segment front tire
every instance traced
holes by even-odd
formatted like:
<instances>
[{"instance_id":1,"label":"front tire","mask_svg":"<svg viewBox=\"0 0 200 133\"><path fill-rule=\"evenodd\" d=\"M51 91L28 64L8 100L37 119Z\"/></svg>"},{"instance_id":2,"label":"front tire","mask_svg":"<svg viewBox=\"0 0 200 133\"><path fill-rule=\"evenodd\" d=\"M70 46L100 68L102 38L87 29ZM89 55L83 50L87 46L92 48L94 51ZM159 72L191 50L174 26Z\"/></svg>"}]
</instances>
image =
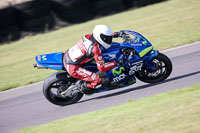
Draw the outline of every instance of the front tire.
<instances>
[{"instance_id":1,"label":"front tire","mask_svg":"<svg viewBox=\"0 0 200 133\"><path fill-rule=\"evenodd\" d=\"M71 84L76 82L76 79L75 79L71 77L70 78L68 77L66 72L56 72L58 73L54 73L47 78L44 82L43 89L43 93L46 99L50 102L57 105L63 106L75 103L79 101L82 98L83 94L83 93L78 92L72 95L72 97L64 97L60 96L61 88L60 90L61 84L63 87L63 85L68 88Z\"/></svg>"},{"instance_id":2,"label":"front tire","mask_svg":"<svg viewBox=\"0 0 200 133\"><path fill-rule=\"evenodd\" d=\"M161 53L159 53L158 56L157 56L153 59L152 60L153 63L155 68L157 69L153 71L152 71L147 68L143 67L142 70L138 71L135 75L138 79L144 82L149 83L155 83L160 82L166 79L167 78L168 78L172 71L172 63L169 58L165 55Z\"/></svg>"}]
</instances>

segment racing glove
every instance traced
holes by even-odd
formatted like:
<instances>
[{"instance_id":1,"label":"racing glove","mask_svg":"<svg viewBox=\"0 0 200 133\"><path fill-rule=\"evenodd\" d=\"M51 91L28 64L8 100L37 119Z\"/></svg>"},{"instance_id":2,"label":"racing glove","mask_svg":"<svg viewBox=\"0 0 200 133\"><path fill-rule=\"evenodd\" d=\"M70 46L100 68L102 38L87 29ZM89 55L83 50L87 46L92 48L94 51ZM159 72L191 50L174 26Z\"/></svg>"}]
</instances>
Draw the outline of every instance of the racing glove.
<instances>
[{"instance_id":1,"label":"racing glove","mask_svg":"<svg viewBox=\"0 0 200 133\"><path fill-rule=\"evenodd\" d=\"M123 32L122 31L118 32L114 32L113 38L114 37L115 38L120 37L124 36L122 35L126 33Z\"/></svg>"}]
</instances>

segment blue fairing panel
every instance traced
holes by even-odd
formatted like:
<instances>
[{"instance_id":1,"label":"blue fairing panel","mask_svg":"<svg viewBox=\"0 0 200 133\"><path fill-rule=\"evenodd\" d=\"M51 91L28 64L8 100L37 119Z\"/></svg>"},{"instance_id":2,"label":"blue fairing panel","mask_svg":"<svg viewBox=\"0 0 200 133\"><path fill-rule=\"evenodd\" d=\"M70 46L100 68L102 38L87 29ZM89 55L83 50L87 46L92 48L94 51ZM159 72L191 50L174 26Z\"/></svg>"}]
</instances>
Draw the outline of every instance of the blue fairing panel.
<instances>
[{"instance_id":1,"label":"blue fairing panel","mask_svg":"<svg viewBox=\"0 0 200 133\"><path fill-rule=\"evenodd\" d=\"M63 70L64 66L63 68L63 63L62 58L63 60L63 53L61 52L57 52L59 53L55 53L40 55L36 56L36 59L37 63L49 68L59 70Z\"/></svg>"},{"instance_id":2,"label":"blue fairing panel","mask_svg":"<svg viewBox=\"0 0 200 133\"><path fill-rule=\"evenodd\" d=\"M114 41L109 49L102 49L102 55L105 61L105 62L109 62L113 61L118 60L118 59L121 54L120 47L120 43L115 42Z\"/></svg>"}]
</instances>

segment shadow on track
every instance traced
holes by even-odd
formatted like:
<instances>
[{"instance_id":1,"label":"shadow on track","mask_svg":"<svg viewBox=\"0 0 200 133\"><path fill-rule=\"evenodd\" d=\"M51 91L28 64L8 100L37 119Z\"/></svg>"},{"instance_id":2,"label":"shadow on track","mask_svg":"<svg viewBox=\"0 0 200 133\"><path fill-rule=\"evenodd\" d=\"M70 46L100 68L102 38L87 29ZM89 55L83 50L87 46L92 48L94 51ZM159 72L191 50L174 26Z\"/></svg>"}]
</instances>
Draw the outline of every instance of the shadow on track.
<instances>
[{"instance_id":1,"label":"shadow on track","mask_svg":"<svg viewBox=\"0 0 200 133\"><path fill-rule=\"evenodd\" d=\"M79 103L80 103L96 99L101 99L110 97L119 95L133 91L142 89L146 89L146 88L159 85L165 83L177 80L188 77L195 75L200 74L200 71L196 71L198 72L195 72L179 76L164 80L164 81L158 83L150 84L142 85L134 88L130 88L125 90L121 90L121 91L110 94L105 95L89 99L78 102Z\"/></svg>"}]
</instances>

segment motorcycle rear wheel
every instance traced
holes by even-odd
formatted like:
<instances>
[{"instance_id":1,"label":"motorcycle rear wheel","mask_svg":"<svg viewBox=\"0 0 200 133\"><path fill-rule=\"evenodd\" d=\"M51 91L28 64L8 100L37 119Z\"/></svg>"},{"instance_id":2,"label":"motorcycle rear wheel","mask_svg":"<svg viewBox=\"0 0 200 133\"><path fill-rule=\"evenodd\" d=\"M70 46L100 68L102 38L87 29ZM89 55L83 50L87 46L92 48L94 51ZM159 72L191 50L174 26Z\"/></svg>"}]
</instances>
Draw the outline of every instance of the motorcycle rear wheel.
<instances>
[{"instance_id":1,"label":"motorcycle rear wheel","mask_svg":"<svg viewBox=\"0 0 200 133\"><path fill-rule=\"evenodd\" d=\"M138 79L144 82L149 83L155 83L160 82L166 79L167 78L168 78L172 71L172 63L170 59L165 55L161 53L159 53L158 56L155 57L152 61L154 64L154 68L155 66L156 70L152 72L152 70L151 72L148 68L144 68L143 66L142 70L138 71L135 75Z\"/></svg>"},{"instance_id":2,"label":"motorcycle rear wheel","mask_svg":"<svg viewBox=\"0 0 200 133\"><path fill-rule=\"evenodd\" d=\"M69 87L71 84L76 82L76 79L67 77L67 73L65 72L56 72L58 73L54 73L47 78L44 82L43 89L43 93L46 99L50 102L56 105L64 106L67 105L72 104L77 102L82 98L83 94L83 93L78 92L72 95L72 97L63 97L60 95L61 91L60 89L61 85L64 85Z\"/></svg>"}]
</instances>

